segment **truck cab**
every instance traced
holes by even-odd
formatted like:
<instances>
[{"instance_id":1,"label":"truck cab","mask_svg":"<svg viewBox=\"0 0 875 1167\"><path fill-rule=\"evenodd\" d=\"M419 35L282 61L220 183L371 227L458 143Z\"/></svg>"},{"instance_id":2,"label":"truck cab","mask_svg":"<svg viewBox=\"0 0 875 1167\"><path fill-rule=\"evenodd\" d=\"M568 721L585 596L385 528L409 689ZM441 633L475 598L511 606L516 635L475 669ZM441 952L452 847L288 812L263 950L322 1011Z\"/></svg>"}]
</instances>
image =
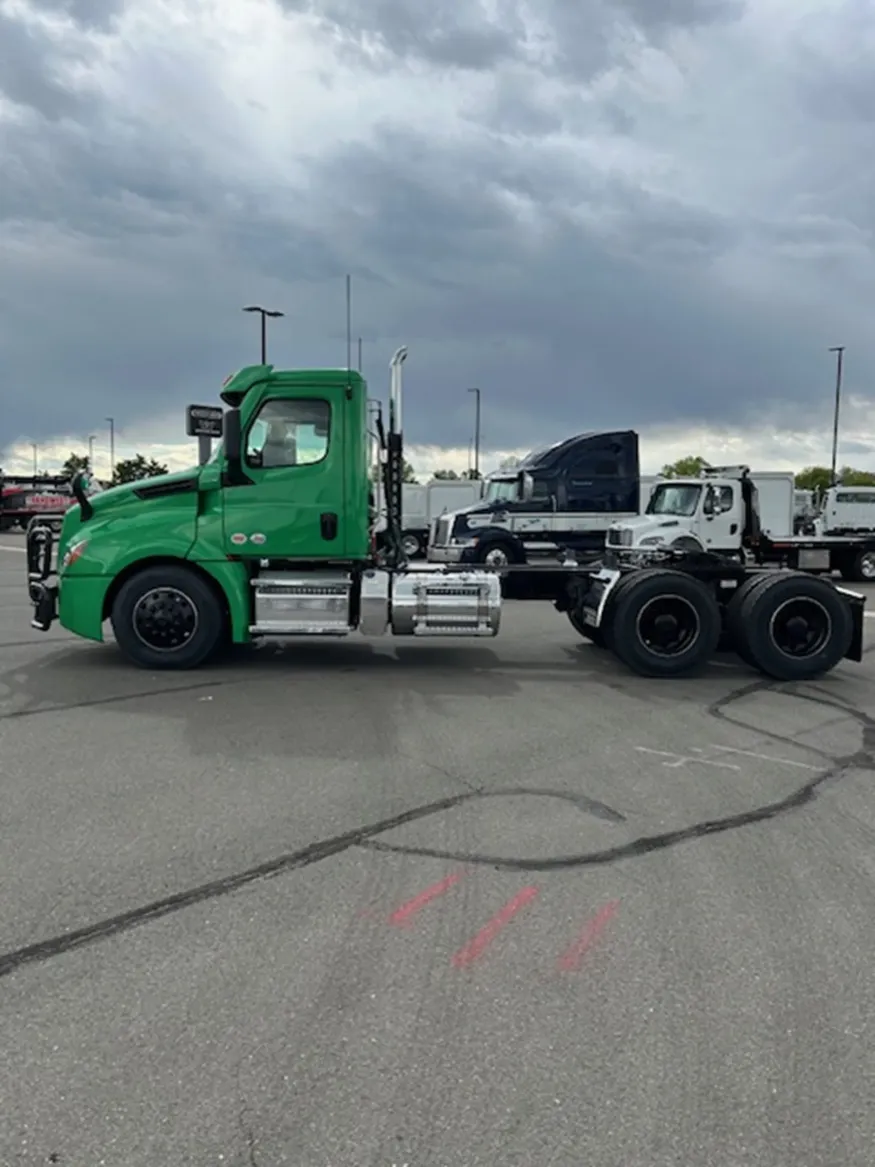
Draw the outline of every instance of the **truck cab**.
<instances>
[{"instance_id":1,"label":"truck cab","mask_svg":"<svg viewBox=\"0 0 875 1167\"><path fill-rule=\"evenodd\" d=\"M663 479L655 484L644 514L615 523L608 532L607 546L628 549L670 548L688 551L706 551L735 556L756 543L762 533L784 537L792 532L794 493L793 476L789 473L773 473L757 476L762 482L755 480L746 465L705 469L698 477Z\"/></svg>"},{"instance_id":2,"label":"truck cab","mask_svg":"<svg viewBox=\"0 0 875 1167\"><path fill-rule=\"evenodd\" d=\"M486 478L480 501L442 516L432 527L428 550L429 561L443 563L523 564L540 558L556 556L565 549L575 554L596 554L604 547L605 531L620 516L638 515L641 489L637 432L625 430L581 434L529 454L513 471L496 473Z\"/></svg>"}]
</instances>

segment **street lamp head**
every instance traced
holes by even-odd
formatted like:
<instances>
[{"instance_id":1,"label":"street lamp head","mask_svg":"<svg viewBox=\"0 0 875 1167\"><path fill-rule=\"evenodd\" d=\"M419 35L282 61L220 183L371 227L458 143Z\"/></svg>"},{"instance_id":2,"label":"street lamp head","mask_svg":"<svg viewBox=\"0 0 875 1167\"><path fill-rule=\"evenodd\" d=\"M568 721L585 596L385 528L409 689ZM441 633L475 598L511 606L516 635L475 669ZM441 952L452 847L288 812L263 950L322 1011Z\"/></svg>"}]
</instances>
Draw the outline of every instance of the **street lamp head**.
<instances>
[{"instance_id":1,"label":"street lamp head","mask_svg":"<svg viewBox=\"0 0 875 1167\"><path fill-rule=\"evenodd\" d=\"M283 317L284 313L280 311L270 310L265 309L259 306L254 306L247 306L242 309L245 312L252 313L257 312L267 317L276 318Z\"/></svg>"},{"instance_id":2,"label":"street lamp head","mask_svg":"<svg viewBox=\"0 0 875 1167\"><path fill-rule=\"evenodd\" d=\"M828 352L843 352L846 346L834 346L829 348Z\"/></svg>"}]
</instances>

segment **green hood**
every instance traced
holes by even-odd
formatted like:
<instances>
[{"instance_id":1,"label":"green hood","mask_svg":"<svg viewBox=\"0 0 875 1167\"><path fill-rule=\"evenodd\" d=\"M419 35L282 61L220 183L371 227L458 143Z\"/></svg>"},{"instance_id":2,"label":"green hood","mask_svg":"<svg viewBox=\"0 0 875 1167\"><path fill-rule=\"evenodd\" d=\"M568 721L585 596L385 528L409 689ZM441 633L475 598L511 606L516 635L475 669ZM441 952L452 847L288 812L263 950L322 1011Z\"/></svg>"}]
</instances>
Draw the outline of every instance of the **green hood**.
<instances>
[{"instance_id":1,"label":"green hood","mask_svg":"<svg viewBox=\"0 0 875 1167\"><path fill-rule=\"evenodd\" d=\"M199 478L203 467L193 467L182 470L118 485L89 496L89 500L96 516L109 508L113 508L131 501L136 502L140 501L135 492L145 487L160 489L163 486L169 486Z\"/></svg>"}]
</instances>

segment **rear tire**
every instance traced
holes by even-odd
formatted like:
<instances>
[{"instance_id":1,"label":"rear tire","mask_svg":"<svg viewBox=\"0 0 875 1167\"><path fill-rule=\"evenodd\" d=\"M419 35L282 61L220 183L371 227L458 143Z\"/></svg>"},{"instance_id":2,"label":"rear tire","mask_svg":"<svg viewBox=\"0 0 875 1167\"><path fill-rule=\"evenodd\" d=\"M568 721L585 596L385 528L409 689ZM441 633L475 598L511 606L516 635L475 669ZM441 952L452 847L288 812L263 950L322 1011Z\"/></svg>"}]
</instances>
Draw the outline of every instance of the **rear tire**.
<instances>
[{"instance_id":1,"label":"rear tire","mask_svg":"<svg viewBox=\"0 0 875 1167\"><path fill-rule=\"evenodd\" d=\"M709 589L694 578L682 572L664 569L652 569L629 575L618 588L609 618L610 633L605 639L619 659L640 676L671 677L690 672L706 663L716 651L721 631L721 617L718 603Z\"/></svg>"},{"instance_id":2,"label":"rear tire","mask_svg":"<svg viewBox=\"0 0 875 1167\"><path fill-rule=\"evenodd\" d=\"M829 582L807 573L778 573L759 586L752 588L740 605L738 619L753 666L769 677L782 681L801 681L813 679L830 671L844 658L853 638L853 618L848 605Z\"/></svg>"},{"instance_id":3,"label":"rear tire","mask_svg":"<svg viewBox=\"0 0 875 1167\"><path fill-rule=\"evenodd\" d=\"M226 623L222 605L213 590L197 573L186 567L171 565L157 565L138 572L123 584L113 602L110 619L116 640L123 654L138 667L157 670L184 670L198 668L221 647L225 639Z\"/></svg>"}]
</instances>

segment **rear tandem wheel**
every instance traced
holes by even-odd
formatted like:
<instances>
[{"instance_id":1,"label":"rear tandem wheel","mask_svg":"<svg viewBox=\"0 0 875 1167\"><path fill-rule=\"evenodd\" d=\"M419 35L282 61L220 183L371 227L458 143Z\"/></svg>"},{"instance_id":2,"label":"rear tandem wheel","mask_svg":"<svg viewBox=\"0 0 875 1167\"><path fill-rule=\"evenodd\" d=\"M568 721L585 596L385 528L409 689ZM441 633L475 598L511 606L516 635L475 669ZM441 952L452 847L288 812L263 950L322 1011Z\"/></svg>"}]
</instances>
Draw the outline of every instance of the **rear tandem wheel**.
<instances>
[{"instance_id":1,"label":"rear tandem wheel","mask_svg":"<svg viewBox=\"0 0 875 1167\"><path fill-rule=\"evenodd\" d=\"M801 572L781 571L759 577L743 585L730 603L727 619L736 651L744 661L773 679L784 681L810 680L830 671L844 658L853 638L853 618L848 605L829 581Z\"/></svg>"}]
</instances>

